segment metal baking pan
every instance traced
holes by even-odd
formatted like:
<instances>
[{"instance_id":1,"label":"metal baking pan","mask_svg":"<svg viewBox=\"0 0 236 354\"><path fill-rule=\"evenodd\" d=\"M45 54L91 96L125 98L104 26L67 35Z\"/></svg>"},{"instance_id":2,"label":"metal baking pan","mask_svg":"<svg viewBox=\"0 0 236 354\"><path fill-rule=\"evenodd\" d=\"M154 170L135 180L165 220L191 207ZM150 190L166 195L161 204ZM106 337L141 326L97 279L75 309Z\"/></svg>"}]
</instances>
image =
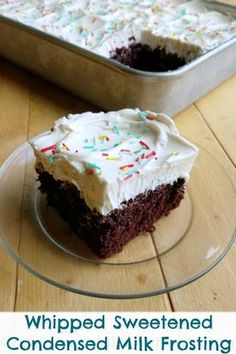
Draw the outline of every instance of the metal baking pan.
<instances>
[{"instance_id":1,"label":"metal baking pan","mask_svg":"<svg viewBox=\"0 0 236 354\"><path fill-rule=\"evenodd\" d=\"M40 75L79 96L106 110L112 110L127 107L136 107L165 113L172 116L179 112L236 72L236 37L228 41L182 67L176 70L163 73L144 72L130 68L95 54L50 35L0 15L0 55ZM228 13L236 18L236 7L213 2L206 2L207 9Z\"/></svg>"}]
</instances>

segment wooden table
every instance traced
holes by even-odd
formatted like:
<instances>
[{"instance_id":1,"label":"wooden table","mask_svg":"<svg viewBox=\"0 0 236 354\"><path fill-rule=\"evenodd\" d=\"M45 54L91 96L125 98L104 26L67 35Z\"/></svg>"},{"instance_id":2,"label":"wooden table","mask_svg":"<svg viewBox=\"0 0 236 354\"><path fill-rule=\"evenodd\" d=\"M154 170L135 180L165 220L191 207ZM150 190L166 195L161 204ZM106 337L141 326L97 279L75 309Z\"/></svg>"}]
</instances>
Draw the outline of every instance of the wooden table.
<instances>
[{"instance_id":1,"label":"wooden table","mask_svg":"<svg viewBox=\"0 0 236 354\"><path fill-rule=\"evenodd\" d=\"M234 245L228 254L218 266L206 275L192 284L168 294L143 299L127 300L116 300L98 299L74 294L50 285L38 279L19 266L6 254L5 250L0 249L0 310L5 311L117 311L219 311L236 310L236 245ZM84 102L47 82L3 60L0 60L0 163L19 145L30 137L51 127L54 120L59 117L70 112L81 112L94 109L91 104ZM236 77L233 77L178 115L175 120L178 127L184 135L202 145L219 160L235 183L236 143Z\"/></svg>"}]
</instances>

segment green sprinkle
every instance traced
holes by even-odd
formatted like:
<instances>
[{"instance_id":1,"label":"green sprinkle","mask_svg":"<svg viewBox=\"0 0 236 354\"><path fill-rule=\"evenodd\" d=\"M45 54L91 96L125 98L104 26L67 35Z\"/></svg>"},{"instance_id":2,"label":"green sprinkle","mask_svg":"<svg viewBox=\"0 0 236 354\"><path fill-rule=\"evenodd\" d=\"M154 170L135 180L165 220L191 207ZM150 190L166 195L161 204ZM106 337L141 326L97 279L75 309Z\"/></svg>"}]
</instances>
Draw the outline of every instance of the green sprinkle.
<instances>
[{"instance_id":1,"label":"green sprinkle","mask_svg":"<svg viewBox=\"0 0 236 354\"><path fill-rule=\"evenodd\" d=\"M55 157L53 156L51 156L48 158L48 162L51 164L53 164L55 161Z\"/></svg>"},{"instance_id":2,"label":"green sprinkle","mask_svg":"<svg viewBox=\"0 0 236 354\"><path fill-rule=\"evenodd\" d=\"M134 151L135 154L138 154L143 150L141 149Z\"/></svg>"},{"instance_id":3,"label":"green sprinkle","mask_svg":"<svg viewBox=\"0 0 236 354\"><path fill-rule=\"evenodd\" d=\"M120 132L118 127L116 126L113 127L113 132L117 135L119 135Z\"/></svg>"},{"instance_id":4,"label":"green sprinkle","mask_svg":"<svg viewBox=\"0 0 236 354\"><path fill-rule=\"evenodd\" d=\"M89 36L89 32L88 32L84 30L81 34L81 35L83 38L87 38Z\"/></svg>"},{"instance_id":5,"label":"green sprinkle","mask_svg":"<svg viewBox=\"0 0 236 354\"><path fill-rule=\"evenodd\" d=\"M83 149L93 149L95 147L93 146L83 146Z\"/></svg>"},{"instance_id":6,"label":"green sprinkle","mask_svg":"<svg viewBox=\"0 0 236 354\"><path fill-rule=\"evenodd\" d=\"M113 148L114 147L116 147L120 145L121 144L118 143L114 144Z\"/></svg>"},{"instance_id":7,"label":"green sprinkle","mask_svg":"<svg viewBox=\"0 0 236 354\"><path fill-rule=\"evenodd\" d=\"M180 9L178 12L179 15L181 16L185 16L186 14L186 10L184 9Z\"/></svg>"},{"instance_id":8,"label":"green sprinkle","mask_svg":"<svg viewBox=\"0 0 236 354\"><path fill-rule=\"evenodd\" d=\"M86 143L88 143L88 139L87 138L83 141Z\"/></svg>"},{"instance_id":9,"label":"green sprinkle","mask_svg":"<svg viewBox=\"0 0 236 354\"><path fill-rule=\"evenodd\" d=\"M87 163L88 167L93 168L91 169L96 169L101 170L101 167L100 167L94 163Z\"/></svg>"},{"instance_id":10,"label":"green sprinkle","mask_svg":"<svg viewBox=\"0 0 236 354\"><path fill-rule=\"evenodd\" d=\"M145 119L146 119L147 115L147 112L141 111L138 112L138 113L140 117L140 118Z\"/></svg>"}]
</instances>

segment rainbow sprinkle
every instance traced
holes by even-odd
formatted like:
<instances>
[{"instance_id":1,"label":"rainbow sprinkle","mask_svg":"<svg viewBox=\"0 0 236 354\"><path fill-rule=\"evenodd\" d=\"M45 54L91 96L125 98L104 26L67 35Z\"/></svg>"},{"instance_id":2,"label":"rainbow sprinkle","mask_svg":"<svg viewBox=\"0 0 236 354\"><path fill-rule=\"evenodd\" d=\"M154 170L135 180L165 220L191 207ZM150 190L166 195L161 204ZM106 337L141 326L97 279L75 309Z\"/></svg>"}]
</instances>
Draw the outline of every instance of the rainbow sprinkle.
<instances>
[{"instance_id":1,"label":"rainbow sprinkle","mask_svg":"<svg viewBox=\"0 0 236 354\"><path fill-rule=\"evenodd\" d=\"M64 143L62 143L62 145L66 151L70 151L70 150L66 144Z\"/></svg>"},{"instance_id":2,"label":"rainbow sprinkle","mask_svg":"<svg viewBox=\"0 0 236 354\"><path fill-rule=\"evenodd\" d=\"M133 177L133 174L130 174L124 178L124 181L128 180Z\"/></svg>"},{"instance_id":3,"label":"rainbow sprinkle","mask_svg":"<svg viewBox=\"0 0 236 354\"><path fill-rule=\"evenodd\" d=\"M138 111L139 115L143 120L146 119L147 115L147 112L143 111L139 111L139 113Z\"/></svg>"},{"instance_id":4,"label":"rainbow sprinkle","mask_svg":"<svg viewBox=\"0 0 236 354\"><path fill-rule=\"evenodd\" d=\"M139 141L140 145L144 147L148 150L150 150L150 148L145 142L141 141Z\"/></svg>"},{"instance_id":5,"label":"rainbow sprinkle","mask_svg":"<svg viewBox=\"0 0 236 354\"><path fill-rule=\"evenodd\" d=\"M110 156L105 159L107 160L116 161L117 160L121 160L119 159L121 158L117 157Z\"/></svg>"},{"instance_id":6,"label":"rainbow sprinkle","mask_svg":"<svg viewBox=\"0 0 236 354\"><path fill-rule=\"evenodd\" d=\"M117 126L113 126L113 132L117 135L121 134L120 133L120 131L118 127Z\"/></svg>"},{"instance_id":7,"label":"rainbow sprinkle","mask_svg":"<svg viewBox=\"0 0 236 354\"><path fill-rule=\"evenodd\" d=\"M97 170L101 170L101 167L94 163L88 163L86 164L90 167L89 168Z\"/></svg>"},{"instance_id":8,"label":"rainbow sprinkle","mask_svg":"<svg viewBox=\"0 0 236 354\"><path fill-rule=\"evenodd\" d=\"M178 156L180 153L177 151L175 152L170 153L171 156Z\"/></svg>"},{"instance_id":9,"label":"rainbow sprinkle","mask_svg":"<svg viewBox=\"0 0 236 354\"><path fill-rule=\"evenodd\" d=\"M94 149L94 146L83 146L83 149Z\"/></svg>"},{"instance_id":10,"label":"rainbow sprinkle","mask_svg":"<svg viewBox=\"0 0 236 354\"><path fill-rule=\"evenodd\" d=\"M53 164L55 161L55 156L51 156L48 158L48 162L51 164Z\"/></svg>"},{"instance_id":11,"label":"rainbow sprinkle","mask_svg":"<svg viewBox=\"0 0 236 354\"><path fill-rule=\"evenodd\" d=\"M147 159L156 155L156 153L157 152L153 151L152 152L144 157Z\"/></svg>"},{"instance_id":12,"label":"rainbow sprinkle","mask_svg":"<svg viewBox=\"0 0 236 354\"><path fill-rule=\"evenodd\" d=\"M57 148L57 144L53 144L53 145L48 146L40 150L40 152L44 153L45 152L49 151L54 150Z\"/></svg>"},{"instance_id":13,"label":"rainbow sprinkle","mask_svg":"<svg viewBox=\"0 0 236 354\"><path fill-rule=\"evenodd\" d=\"M94 175L94 170L91 168L86 168L86 175L88 176L90 176Z\"/></svg>"},{"instance_id":14,"label":"rainbow sprinkle","mask_svg":"<svg viewBox=\"0 0 236 354\"><path fill-rule=\"evenodd\" d=\"M136 154L136 155L140 153L140 152L144 150L142 149L140 149L133 152Z\"/></svg>"},{"instance_id":15,"label":"rainbow sprinkle","mask_svg":"<svg viewBox=\"0 0 236 354\"><path fill-rule=\"evenodd\" d=\"M156 116L152 115L147 115L147 117L146 118L151 121L156 120Z\"/></svg>"},{"instance_id":16,"label":"rainbow sprinkle","mask_svg":"<svg viewBox=\"0 0 236 354\"><path fill-rule=\"evenodd\" d=\"M98 137L99 139L105 141L103 140L110 141L110 139L107 135L103 135Z\"/></svg>"},{"instance_id":17,"label":"rainbow sprinkle","mask_svg":"<svg viewBox=\"0 0 236 354\"><path fill-rule=\"evenodd\" d=\"M134 164L128 164L126 165L120 166L121 171L122 170L126 170L134 167Z\"/></svg>"}]
</instances>

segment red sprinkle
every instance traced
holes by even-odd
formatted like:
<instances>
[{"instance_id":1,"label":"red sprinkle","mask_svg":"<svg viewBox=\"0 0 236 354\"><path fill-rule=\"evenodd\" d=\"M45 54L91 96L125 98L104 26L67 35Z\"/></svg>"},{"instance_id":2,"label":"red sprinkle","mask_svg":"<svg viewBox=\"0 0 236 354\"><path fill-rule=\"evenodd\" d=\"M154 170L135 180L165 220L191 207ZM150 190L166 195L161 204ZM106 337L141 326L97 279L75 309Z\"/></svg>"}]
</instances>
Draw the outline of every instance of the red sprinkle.
<instances>
[{"instance_id":1,"label":"red sprinkle","mask_svg":"<svg viewBox=\"0 0 236 354\"><path fill-rule=\"evenodd\" d=\"M102 153L102 156L109 156L109 154L107 153Z\"/></svg>"},{"instance_id":2,"label":"red sprinkle","mask_svg":"<svg viewBox=\"0 0 236 354\"><path fill-rule=\"evenodd\" d=\"M121 149L121 152L130 152L130 150L128 149Z\"/></svg>"},{"instance_id":3,"label":"red sprinkle","mask_svg":"<svg viewBox=\"0 0 236 354\"><path fill-rule=\"evenodd\" d=\"M150 154L146 155L145 159L146 158L147 159L151 157L156 155L156 152L154 151L153 150Z\"/></svg>"},{"instance_id":4,"label":"red sprinkle","mask_svg":"<svg viewBox=\"0 0 236 354\"><path fill-rule=\"evenodd\" d=\"M147 118L147 119L152 121L157 119L156 118L156 117L152 115L148 115Z\"/></svg>"},{"instance_id":5,"label":"red sprinkle","mask_svg":"<svg viewBox=\"0 0 236 354\"><path fill-rule=\"evenodd\" d=\"M56 148L57 144L55 144L44 148L40 150L42 153L48 151L57 149Z\"/></svg>"},{"instance_id":6,"label":"red sprinkle","mask_svg":"<svg viewBox=\"0 0 236 354\"><path fill-rule=\"evenodd\" d=\"M69 151L71 150L65 145L67 144L62 143L63 147L65 147L66 150Z\"/></svg>"},{"instance_id":7,"label":"red sprinkle","mask_svg":"<svg viewBox=\"0 0 236 354\"><path fill-rule=\"evenodd\" d=\"M88 176L92 176L94 174L94 170L89 168L87 168L86 171L86 175Z\"/></svg>"},{"instance_id":8,"label":"red sprinkle","mask_svg":"<svg viewBox=\"0 0 236 354\"><path fill-rule=\"evenodd\" d=\"M106 137L106 141L110 141L109 137L107 135Z\"/></svg>"},{"instance_id":9,"label":"red sprinkle","mask_svg":"<svg viewBox=\"0 0 236 354\"><path fill-rule=\"evenodd\" d=\"M141 141L138 142L148 150L150 150L150 148L145 142Z\"/></svg>"},{"instance_id":10,"label":"red sprinkle","mask_svg":"<svg viewBox=\"0 0 236 354\"><path fill-rule=\"evenodd\" d=\"M138 157L134 160L137 162L139 162L139 157Z\"/></svg>"},{"instance_id":11,"label":"red sprinkle","mask_svg":"<svg viewBox=\"0 0 236 354\"><path fill-rule=\"evenodd\" d=\"M75 153L78 153L78 150L75 150Z\"/></svg>"},{"instance_id":12,"label":"red sprinkle","mask_svg":"<svg viewBox=\"0 0 236 354\"><path fill-rule=\"evenodd\" d=\"M133 175L131 174L127 176L123 179L126 180L127 180L133 177Z\"/></svg>"},{"instance_id":13,"label":"red sprinkle","mask_svg":"<svg viewBox=\"0 0 236 354\"><path fill-rule=\"evenodd\" d=\"M136 174L140 174L140 171L138 170L137 169Z\"/></svg>"},{"instance_id":14,"label":"red sprinkle","mask_svg":"<svg viewBox=\"0 0 236 354\"><path fill-rule=\"evenodd\" d=\"M145 158L145 154L143 153L142 152L141 159L144 159Z\"/></svg>"},{"instance_id":15,"label":"red sprinkle","mask_svg":"<svg viewBox=\"0 0 236 354\"><path fill-rule=\"evenodd\" d=\"M120 167L121 170L126 168L130 168L134 167L134 164L130 164L126 165Z\"/></svg>"}]
</instances>

